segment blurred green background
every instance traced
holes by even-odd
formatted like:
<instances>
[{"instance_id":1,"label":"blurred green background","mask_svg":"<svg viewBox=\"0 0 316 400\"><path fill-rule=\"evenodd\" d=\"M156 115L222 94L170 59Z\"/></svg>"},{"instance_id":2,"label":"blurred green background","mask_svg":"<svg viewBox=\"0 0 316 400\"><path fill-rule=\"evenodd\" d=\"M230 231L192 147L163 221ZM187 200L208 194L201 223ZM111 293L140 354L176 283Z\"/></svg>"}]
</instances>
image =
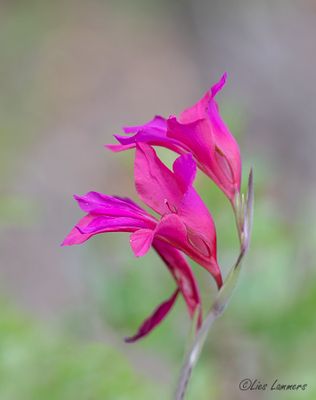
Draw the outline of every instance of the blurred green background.
<instances>
[{"instance_id":1,"label":"blurred green background","mask_svg":"<svg viewBox=\"0 0 316 400\"><path fill-rule=\"evenodd\" d=\"M0 400L36 400L163 399L171 398L188 341L190 325L183 302L179 300L171 314L150 336L134 345L124 344L123 337L131 334L158 303L169 295L174 285L165 267L153 253L140 260L133 257L126 234L102 235L79 247L59 248L61 241L81 215L71 196L93 190L137 198L133 187L132 152L114 155L103 148L123 124L143 123L155 114L176 114L195 101L226 69L229 75L228 85L218 99L225 119L239 142L243 156L245 181L251 164L255 174L255 217L252 243L237 290L226 313L214 326L189 387L188 399L316 399L316 357L315 182L315 132L316 2L312 0L294 1L201 0L155 1L33 1L1 0L0 5L0 304ZM234 261L238 248L232 213L225 197L200 173L196 185L214 215L218 231L219 261L225 275ZM281 383L309 385L304 392L240 391L237 385L244 378L255 379L270 386L276 378ZM193 266L201 286L206 310L215 295L215 284L199 266ZM169 164L174 156L166 151L159 152Z\"/></svg>"}]
</instances>

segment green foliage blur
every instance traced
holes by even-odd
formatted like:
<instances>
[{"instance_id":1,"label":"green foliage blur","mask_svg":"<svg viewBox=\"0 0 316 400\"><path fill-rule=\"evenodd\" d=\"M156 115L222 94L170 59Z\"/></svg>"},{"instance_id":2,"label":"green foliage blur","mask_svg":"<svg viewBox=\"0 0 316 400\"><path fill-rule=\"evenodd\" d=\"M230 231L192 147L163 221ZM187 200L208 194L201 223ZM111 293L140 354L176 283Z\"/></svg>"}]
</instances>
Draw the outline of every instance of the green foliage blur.
<instances>
[{"instance_id":1,"label":"green foliage blur","mask_svg":"<svg viewBox=\"0 0 316 400\"><path fill-rule=\"evenodd\" d=\"M76 399L81 400L118 399L125 400L133 398L138 399L160 399L162 394L161 389L158 396L154 383L135 373L130 365L121 353L107 346L103 343L82 343L58 334L58 331L49 331L41 327L29 318L23 316L5 303L1 301L0 340L0 399L5 400L38 400L42 399L53 400L65 400Z\"/></svg>"}]
</instances>

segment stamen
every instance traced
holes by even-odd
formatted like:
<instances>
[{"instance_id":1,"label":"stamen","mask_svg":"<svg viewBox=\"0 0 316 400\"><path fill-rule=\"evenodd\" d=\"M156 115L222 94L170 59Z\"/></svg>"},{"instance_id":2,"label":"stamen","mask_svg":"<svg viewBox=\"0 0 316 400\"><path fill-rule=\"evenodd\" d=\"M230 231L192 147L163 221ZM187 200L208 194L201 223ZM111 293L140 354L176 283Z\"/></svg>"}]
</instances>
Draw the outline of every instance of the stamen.
<instances>
[{"instance_id":1,"label":"stamen","mask_svg":"<svg viewBox=\"0 0 316 400\"><path fill-rule=\"evenodd\" d=\"M176 215L177 211L177 208L175 206L171 206L166 198L165 201L164 199L165 204L169 210L170 212L171 213L175 213Z\"/></svg>"},{"instance_id":2,"label":"stamen","mask_svg":"<svg viewBox=\"0 0 316 400\"><path fill-rule=\"evenodd\" d=\"M227 158L223 152L222 153L221 149L216 146L215 149L215 156L216 160L223 172L226 177L231 184L234 184L235 181L234 176L234 172Z\"/></svg>"}]
</instances>

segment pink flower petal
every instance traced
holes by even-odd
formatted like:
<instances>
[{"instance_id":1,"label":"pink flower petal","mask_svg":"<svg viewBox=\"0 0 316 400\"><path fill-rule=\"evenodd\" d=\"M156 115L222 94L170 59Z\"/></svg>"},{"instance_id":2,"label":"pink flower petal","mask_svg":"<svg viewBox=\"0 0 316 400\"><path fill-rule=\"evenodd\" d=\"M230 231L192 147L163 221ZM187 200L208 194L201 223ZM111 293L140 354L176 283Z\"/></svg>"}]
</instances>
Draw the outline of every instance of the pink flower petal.
<instances>
[{"instance_id":1,"label":"pink flower petal","mask_svg":"<svg viewBox=\"0 0 316 400\"><path fill-rule=\"evenodd\" d=\"M194 128L194 132L193 137L204 138L205 144L211 150L209 160L207 161L201 151L196 152L197 148L189 147L194 150L195 156L203 170L214 180L232 201L234 201L235 194L240 191L241 171L241 163L239 147L235 139L223 121L220 115L218 106L215 100L216 95L222 89L226 82L227 74L225 73L219 81L193 106L184 111L180 116L179 122L183 124L198 122ZM179 133L175 135L170 132L169 136L179 140ZM209 139L213 144L209 147Z\"/></svg>"},{"instance_id":2,"label":"pink flower petal","mask_svg":"<svg viewBox=\"0 0 316 400\"><path fill-rule=\"evenodd\" d=\"M173 276L182 294L187 306L189 314L192 318L196 312L198 312L198 316L197 320L198 328L202 322L201 300L198 286L190 266L186 260L180 252L172 246L159 239L154 239L153 246L157 253L165 263Z\"/></svg>"},{"instance_id":3,"label":"pink flower petal","mask_svg":"<svg viewBox=\"0 0 316 400\"><path fill-rule=\"evenodd\" d=\"M77 223L77 224L70 232L66 237L62 243L61 245L64 246L69 246L83 243L89 239L94 234L82 234L82 232L78 229L82 229L90 223L93 217L89 215L88 215L84 217Z\"/></svg>"},{"instance_id":4,"label":"pink flower petal","mask_svg":"<svg viewBox=\"0 0 316 400\"><path fill-rule=\"evenodd\" d=\"M150 317L146 319L140 327L135 335L127 338L125 338L125 342L130 343L134 342L142 338L150 333L166 316L172 308L179 293L179 289L177 289L170 298L157 307Z\"/></svg>"},{"instance_id":5,"label":"pink flower petal","mask_svg":"<svg viewBox=\"0 0 316 400\"><path fill-rule=\"evenodd\" d=\"M191 153L182 155L177 158L173 164L173 170L179 184L182 184L182 188L183 192L186 192L188 188L192 186L196 175L196 164Z\"/></svg>"},{"instance_id":6,"label":"pink flower petal","mask_svg":"<svg viewBox=\"0 0 316 400\"><path fill-rule=\"evenodd\" d=\"M204 119L197 119L193 121L186 123L178 121L175 117L168 118L168 127L167 136L172 139L182 144L194 157L198 163L200 167L209 162L210 155L214 148L214 144L211 137L209 130L205 130L201 124Z\"/></svg>"},{"instance_id":7,"label":"pink flower petal","mask_svg":"<svg viewBox=\"0 0 316 400\"><path fill-rule=\"evenodd\" d=\"M225 72L219 81L213 85L197 103L190 107L185 110L180 114L179 121L180 122L185 124L197 121L199 119L204 119L209 107L209 103L225 85L227 78L227 73Z\"/></svg>"},{"instance_id":8,"label":"pink flower petal","mask_svg":"<svg viewBox=\"0 0 316 400\"><path fill-rule=\"evenodd\" d=\"M104 146L113 152L119 152L127 150L135 147L135 143L133 143L128 145L114 144L107 144Z\"/></svg>"},{"instance_id":9,"label":"pink flower petal","mask_svg":"<svg viewBox=\"0 0 316 400\"><path fill-rule=\"evenodd\" d=\"M204 203L195 190L192 187L187 190L178 208L178 215L186 226L188 231L195 232L200 236L207 245L211 254L216 258L216 230L214 222L212 216Z\"/></svg>"},{"instance_id":10,"label":"pink flower petal","mask_svg":"<svg viewBox=\"0 0 316 400\"><path fill-rule=\"evenodd\" d=\"M143 125L135 126L124 127L123 129L126 134L130 134L134 133L134 135L128 137L119 135L114 135L120 144L109 144L105 146L113 152L117 152L127 150L136 146L136 143L146 143L159 146L165 147L180 154L181 154L186 150L183 150L183 145L175 140L167 137L167 120L160 116L156 116L154 119Z\"/></svg>"},{"instance_id":11,"label":"pink flower petal","mask_svg":"<svg viewBox=\"0 0 316 400\"><path fill-rule=\"evenodd\" d=\"M84 234L89 234L91 233L96 234L108 232L133 232L138 229L148 228L148 223L142 219L138 218L125 217L115 216L91 215L91 222L87 225L83 227L76 225L80 232Z\"/></svg>"},{"instance_id":12,"label":"pink flower petal","mask_svg":"<svg viewBox=\"0 0 316 400\"><path fill-rule=\"evenodd\" d=\"M179 184L173 172L171 171L160 161L152 147L143 143L137 145L135 159L135 184L137 192L144 203L161 215L173 211L181 199L183 195L182 189Z\"/></svg>"},{"instance_id":13,"label":"pink flower petal","mask_svg":"<svg viewBox=\"0 0 316 400\"><path fill-rule=\"evenodd\" d=\"M156 116L150 121L142 125L134 126L129 126L123 127L123 131L126 133L138 133L139 131L143 131L145 130L150 133L153 133L159 131L166 131L166 120L164 117L157 115L159 116Z\"/></svg>"},{"instance_id":14,"label":"pink flower petal","mask_svg":"<svg viewBox=\"0 0 316 400\"><path fill-rule=\"evenodd\" d=\"M64 240L62 244L63 246L68 245L68 246L83 243L94 235L109 232L134 232L137 230L144 228L148 228L148 224L142 220L133 218L123 217L114 217L94 215L88 214L79 221L67 236Z\"/></svg>"},{"instance_id":15,"label":"pink flower petal","mask_svg":"<svg viewBox=\"0 0 316 400\"><path fill-rule=\"evenodd\" d=\"M98 214L108 216L112 216L143 217L150 220L153 218L135 203L131 200L127 198L123 198L118 196L111 196L107 195L97 192L92 191L82 196L74 195L75 200L77 201L79 206L83 211L87 213Z\"/></svg>"},{"instance_id":16,"label":"pink flower petal","mask_svg":"<svg viewBox=\"0 0 316 400\"><path fill-rule=\"evenodd\" d=\"M94 235L107 232L134 232L140 229L149 229L154 230L156 226L157 222L155 218L151 216L130 199L116 196L110 196L95 192L90 192L83 196L74 196L82 210L89 214L81 219L71 231L65 239L62 245L69 245L80 244L84 242Z\"/></svg>"},{"instance_id":17,"label":"pink flower petal","mask_svg":"<svg viewBox=\"0 0 316 400\"><path fill-rule=\"evenodd\" d=\"M210 243L205 240L203 235L199 234L200 233L188 229L181 217L175 214L170 214L163 217L158 224L155 231L155 237L165 241L185 253L191 258L210 272L217 282L219 288L222 284L221 272L216 260L216 252L214 255L214 249L210 247Z\"/></svg>"},{"instance_id":18,"label":"pink flower petal","mask_svg":"<svg viewBox=\"0 0 316 400\"><path fill-rule=\"evenodd\" d=\"M130 244L133 251L136 257L140 257L145 255L149 250L152 244L153 239L154 235L154 231L149 229L141 229L131 234L130 239Z\"/></svg>"}]
</instances>

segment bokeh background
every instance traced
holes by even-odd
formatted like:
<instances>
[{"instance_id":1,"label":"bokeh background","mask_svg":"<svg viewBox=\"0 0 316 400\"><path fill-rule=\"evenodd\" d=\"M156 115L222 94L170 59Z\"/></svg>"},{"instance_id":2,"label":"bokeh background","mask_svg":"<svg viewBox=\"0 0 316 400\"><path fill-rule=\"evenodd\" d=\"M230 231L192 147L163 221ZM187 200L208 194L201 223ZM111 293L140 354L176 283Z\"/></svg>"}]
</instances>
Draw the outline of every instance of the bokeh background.
<instances>
[{"instance_id":1,"label":"bokeh background","mask_svg":"<svg viewBox=\"0 0 316 400\"><path fill-rule=\"evenodd\" d=\"M316 271L315 267L316 99L316 2L312 0L209 0L60 1L0 0L0 11L0 392L0 400L36 400L171 399L187 342L190 325L181 299L163 324L144 340L134 345L125 344L122 337L132 334L141 322L162 299L167 297L174 285L164 266L153 253L140 260L133 258L126 234L110 234L97 237L80 247L62 248L58 245L81 215L71 196L93 190L137 198L133 187L132 152L114 155L102 148L124 124L142 123L156 114L176 114L195 101L226 70L229 75L228 85L218 98L224 118L241 145L245 179L251 164L255 173L255 216L252 244L238 288L226 313L214 326L189 388L188 399L316 399ZM236 257L237 243L232 214L227 201L208 179L199 174L196 185L212 211L218 227L219 260L225 275ZM244 378L256 379L269 385L276 379L281 383L309 384L305 392L239 391L238 384ZM207 308L215 294L214 282L195 265ZM160 152L168 163L174 155Z\"/></svg>"}]
</instances>

